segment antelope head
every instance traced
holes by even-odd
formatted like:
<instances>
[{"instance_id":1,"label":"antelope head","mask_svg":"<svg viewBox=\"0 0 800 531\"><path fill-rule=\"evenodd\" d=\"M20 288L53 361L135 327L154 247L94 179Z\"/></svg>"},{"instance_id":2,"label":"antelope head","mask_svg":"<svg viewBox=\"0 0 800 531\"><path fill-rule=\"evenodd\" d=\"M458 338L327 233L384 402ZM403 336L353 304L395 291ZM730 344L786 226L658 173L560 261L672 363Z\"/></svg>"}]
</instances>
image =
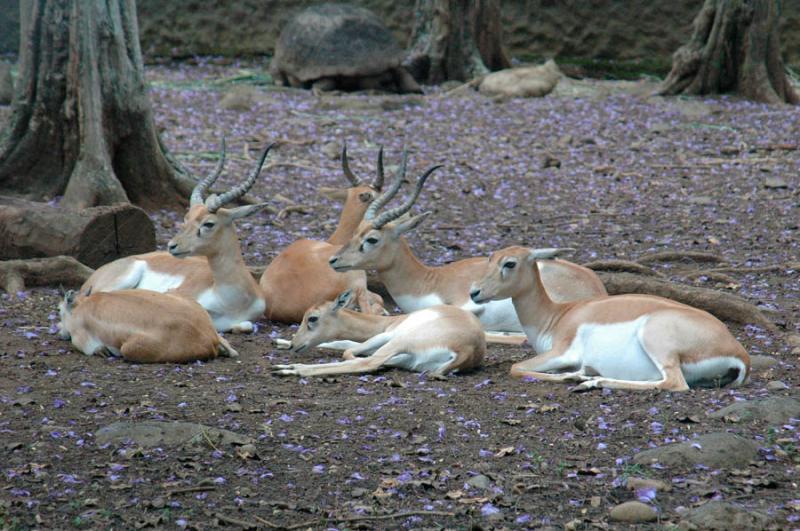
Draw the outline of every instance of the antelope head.
<instances>
[{"instance_id":1,"label":"antelope head","mask_svg":"<svg viewBox=\"0 0 800 531\"><path fill-rule=\"evenodd\" d=\"M324 342L338 338L339 324L337 318L341 309L349 306L352 301L352 290L347 290L338 296L336 300L322 303L307 310L299 327L292 339L292 351L298 353L314 347Z\"/></svg>"},{"instance_id":2,"label":"antelope head","mask_svg":"<svg viewBox=\"0 0 800 531\"><path fill-rule=\"evenodd\" d=\"M321 187L318 192L324 196L334 200L344 201L345 205L344 209L360 209L360 214L363 215L369 205L381 191L384 183L383 148L381 145L378 153L377 166L377 174L375 179L372 184L367 183L357 178L350 168L347 153L346 143L342 149L341 158L343 175L347 178L351 186L346 188L335 188Z\"/></svg>"},{"instance_id":3,"label":"antelope head","mask_svg":"<svg viewBox=\"0 0 800 531\"><path fill-rule=\"evenodd\" d=\"M415 216L404 216L412 207L419 196L427 178L442 165L430 167L418 180L411 196L400 206L378 213L396 194L405 177L408 153L404 152L401 164L390 187L382 194L374 200L365 213L364 218L356 230L353 237L329 260L331 267L339 272L357 269L372 269L381 270L389 267L400 248L401 236L415 228L432 213L428 211Z\"/></svg>"},{"instance_id":4,"label":"antelope head","mask_svg":"<svg viewBox=\"0 0 800 531\"><path fill-rule=\"evenodd\" d=\"M501 300L513 297L534 287L536 273L535 269L537 260L550 260L565 252L573 250L568 248L550 248L534 249L518 246L512 246L496 252L491 255L487 263L485 272L481 279L473 284L470 291L470 297L474 303L484 303L494 300Z\"/></svg>"},{"instance_id":5,"label":"antelope head","mask_svg":"<svg viewBox=\"0 0 800 531\"><path fill-rule=\"evenodd\" d=\"M194 255L211 256L220 252L224 246L232 241L239 242L232 224L236 220L253 214L267 207L266 203L229 208L224 208L225 204L232 202L244 195L254 185L269 152L274 144L269 145L263 152L257 166L241 184L222 194L211 194L204 200L203 195L221 174L225 160L225 142L223 138L220 157L215 172L198 183L192 192L190 199L190 207L184 218L184 224L180 232L168 242L169 253L178 258Z\"/></svg>"}]
</instances>

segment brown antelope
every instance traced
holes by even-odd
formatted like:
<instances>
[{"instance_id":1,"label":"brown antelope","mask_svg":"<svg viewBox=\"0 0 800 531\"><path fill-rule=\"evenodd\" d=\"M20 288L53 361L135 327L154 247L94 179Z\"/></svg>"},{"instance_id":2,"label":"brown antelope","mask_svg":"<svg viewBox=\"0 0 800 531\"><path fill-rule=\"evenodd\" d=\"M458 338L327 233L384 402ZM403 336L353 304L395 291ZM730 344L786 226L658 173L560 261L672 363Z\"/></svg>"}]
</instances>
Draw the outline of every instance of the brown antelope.
<instances>
[{"instance_id":1,"label":"brown antelope","mask_svg":"<svg viewBox=\"0 0 800 531\"><path fill-rule=\"evenodd\" d=\"M183 229L168 243L168 252L154 252L122 258L101 267L83 284L82 292L91 287L95 293L134 288L173 293L196 300L210 314L217 331L249 332L253 330L253 321L264 314L265 304L262 292L245 264L234 224L235 220L251 215L266 207L266 203L230 208L222 206L241 197L252 187L272 146L265 148L257 166L242 184L220 195L212 194L204 201L203 195L219 176L223 167L225 150L223 141L220 159L215 172L197 184L191 195L189 210L185 216Z\"/></svg>"},{"instance_id":2,"label":"brown antelope","mask_svg":"<svg viewBox=\"0 0 800 531\"><path fill-rule=\"evenodd\" d=\"M111 293L92 293L90 289L86 294L77 297L74 291L67 292L59 307L60 315L60 337L71 340L73 345L87 355L120 356L129 361L144 363L179 363L216 358L218 355L234 357L239 355L216 331L209 315L197 302L175 295L145 290L122 290Z\"/></svg>"},{"instance_id":3,"label":"brown antelope","mask_svg":"<svg viewBox=\"0 0 800 531\"><path fill-rule=\"evenodd\" d=\"M568 303L555 303L545 290L537 263L553 259L559 249L529 249L521 247L510 247L493 254L485 268L484 276L474 285L470 295L475 303L511 298L529 341L539 355L511 366L511 375L518 377L533 377L547 381L581 381L576 390L596 388L687 390L691 387L714 387L728 384L741 385L749 376L750 362L748 354L723 323L707 312L664 298L645 295L622 295Z\"/></svg>"},{"instance_id":4,"label":"brown antelope","mask_svg":"<svg viewBox=\"0 0 800 531\"><path fill-rule=\"evenodd\" d=\"M342 273L332 270L328 264L330 258L352 235L370 205L381 190L384 182L383 153L382 147L378 153L377 176L372 186L361 182L350 169L345 145L341 156L343 173L353 186L345 190L327 190L321 191L329 197L344 198L345 202L336 231L325 241L305 239L296 241L284 250L271 262L262 275L259 283L264 294L267 305L266 315L269 319L286 323L297 323L301 321L306 310L319 303L331 300L346 289L352 289L354 293L353 301L366 313L383 313L383 302L380 296L368 291L366 275L363 271L353 271Z\"/></svg>"},{"instance_id":5,"label":"brown antelope","mask_svg":"<svg viewBox=\"0 0 800 531\"><path fill-rule=\"evenodd\" d=\"M361 341L344 352L345 361L313 365L303 364L273 365L275 373L281 375L315 376L372 372L382 367L394 367L440 375L453 371L462 371L480 367L485 353L485 335L479 320L471 313L452 306L436 306L405 315L387 316L369 315L346 309L351 301L351 291L346 291L335 300L323 303L308 310L292 342L293 352L300 352L326 341L344 338Z\"/></svg>"},{"instance_id":6,"label":"brown antelope","mask_svg":"<svg viewBox=\"0 0 800 531\"><path fill-rule=\"evenodd\" d=\"M431 212L409 217L404 217L414 204L428 176L441 166L434 166L420 177L413 193L403 205L375 216L375 204L385 205L397 189L394 185L374 202L350 241L329 259L331 267L337 271L348 271L357 269L376 270L379 278L402 311L408 313L436 305L448 304L476 313L487 331L523 332L510 300L492 302L485 305L477 305L469 298L470 287L483 273L487 258L480 257L465 259L439 267L429 267L420 262L413 253L403 235L418 226ZM566 301L605 296L607 292L598 276L587 268L566 261L558 260L540 264L544 282L549 294L557 301Z\"/></svg>"}]
</instances>

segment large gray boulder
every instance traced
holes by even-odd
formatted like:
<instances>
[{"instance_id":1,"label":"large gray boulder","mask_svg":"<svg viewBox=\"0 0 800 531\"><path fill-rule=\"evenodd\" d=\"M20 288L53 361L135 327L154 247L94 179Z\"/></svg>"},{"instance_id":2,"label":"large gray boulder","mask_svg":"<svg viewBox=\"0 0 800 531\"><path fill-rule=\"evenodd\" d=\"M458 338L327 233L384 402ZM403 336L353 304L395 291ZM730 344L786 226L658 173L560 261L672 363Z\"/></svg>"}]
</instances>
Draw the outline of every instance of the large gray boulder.
<instances>
[{"instance_id":1,"label":"large gray boulder","mask_svg":"<svg viewBox=\"0 0 800 531\"><path fill-rule=\"evenodd\" d=\"M764 421L772 425L784 424L791 418L800 418L800 400L789 397L776 396L763 399L739 401L708 415L712 418L730 418L735 417L742 421L748 421L757 420Z\"/></svg>"},{"instance_id":2,"label":"large gray boulder","mask_svg":"<svg viewBox=\"0 0 800 531\"><path fill-rule=\"evenodd\" d=\"M721 432L707 434L689 442L671 444L640 452L633 457L633 463L643 465L649 465L656 462L669 467L691 467L700 464L713 468L735 468L747 466L751 460L757 459L758 453L758 447L755 442L731 433Z\"/></svg>"},{"instance_id":3,"label":"large gray boulder","mask_svg":"<svg viewBox=\"0 0 800 531\"><path fill-rule=\"evenodd\" d=\"M309 7L292 17L280 33L270 71L276 84L323 90L349 90L380 89L401 92L421 92L420 87L401 65L405 53L388 29L377 16L367 9L346 4L325 3Z\"/></svg>"}]
</instances>

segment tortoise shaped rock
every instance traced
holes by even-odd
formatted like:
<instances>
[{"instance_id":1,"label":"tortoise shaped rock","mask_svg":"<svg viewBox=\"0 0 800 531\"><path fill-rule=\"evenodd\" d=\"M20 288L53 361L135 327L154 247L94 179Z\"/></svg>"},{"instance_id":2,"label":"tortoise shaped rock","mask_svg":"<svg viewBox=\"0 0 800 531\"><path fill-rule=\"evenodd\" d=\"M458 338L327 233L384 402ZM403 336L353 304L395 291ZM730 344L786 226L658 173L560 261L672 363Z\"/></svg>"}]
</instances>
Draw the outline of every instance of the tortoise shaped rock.
<instances>
[{"instance_id":1,"label":"tortoise shaped rock","mask_svg":"<svg viewBox=\"0 0 800 531\"><path fill-rule=\"evenodd\" d=\"M413 78L401 65L404 52L388 29L377 16L367 9L346 4L325 3L307 8L292 17L283 29L279 37L270 69L276 84L321 90L362 90L375 89L406 93L422 93L421 89Z\"/></svg>"}]
</instances>

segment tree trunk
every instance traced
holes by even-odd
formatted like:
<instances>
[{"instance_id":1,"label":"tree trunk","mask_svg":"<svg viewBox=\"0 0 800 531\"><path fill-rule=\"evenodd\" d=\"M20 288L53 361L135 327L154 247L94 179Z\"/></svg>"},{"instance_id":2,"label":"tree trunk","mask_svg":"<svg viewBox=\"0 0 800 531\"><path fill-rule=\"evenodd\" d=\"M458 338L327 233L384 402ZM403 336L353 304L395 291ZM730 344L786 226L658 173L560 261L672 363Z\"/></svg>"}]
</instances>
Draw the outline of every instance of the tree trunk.
<instances>
[{"instance_id":1,"label":"tree trunk","mask_svg":"<svg viewBox=\"0 0 800 531\"><path fill-rule=\"evenodd\" d=\"M61 255L73 256L83 263L94 268L121 257L155 250L155 233L153 225L146 213L139 208L128 204L105 206L76 210L52 206L45 203L35 203L16 198L0 197L0 260L45 257Z\"/></svg>"},{"instance_id":2,"label":"tree trunk","mask_svg":"<svg viewBox=\"0 0 800 531\"><path fill-rule=\"evenodd\" d=\"M11 122L0 138L0 193L20 194L33 199L49 199L63 194L62 205L76 208L130 201L146 208L176 207L187 202L193 183L166 154L156 131L144 81L134 0L31 0L20 3L21 36L19 77L16 84Z\"/></svg>"},{"instance_id":3,"label":"tree trunk","mask_svg":"<svg viewBox=\"0 0 800 531\"><path fill-rule=\"evenodd\" d=\"M756 101L771 103L799 103L800 99L786 75L781 57L778 27L780 0L705 0L703 7L693 22L694 30L689 42L677 50L673 56L672 70L660 89L660 93L667 95L682 94L699 95L731 92Z\"/></svg>"},{"instance_id":4,"label":"tree trunk","mask_svg":"<svg viewBox=\"0 0 800 531\"><path fill-rule=\"evenodd\" d=\"M501 47L502 37L500 14L500 0L417 0L415 7L415 24L410 41L409 50L404 65L419 83L436 84L448 80L458 80L463 81L484 75L493 70L507 68L511 64Z\"/></svg>"},{"instance_id":5,"label":"tree trunk","mask_svg":"<svg viewBox=\"0 0 800 531\"><path fill-rule=\"evenodd\" d=\"M72 257L66 256L57 256L48 258L0 261L0 288L11 294L15 294L31 286L49 286L80 287L90 276L94 270L82 264Z\"/></svg>"}]
</instances>

